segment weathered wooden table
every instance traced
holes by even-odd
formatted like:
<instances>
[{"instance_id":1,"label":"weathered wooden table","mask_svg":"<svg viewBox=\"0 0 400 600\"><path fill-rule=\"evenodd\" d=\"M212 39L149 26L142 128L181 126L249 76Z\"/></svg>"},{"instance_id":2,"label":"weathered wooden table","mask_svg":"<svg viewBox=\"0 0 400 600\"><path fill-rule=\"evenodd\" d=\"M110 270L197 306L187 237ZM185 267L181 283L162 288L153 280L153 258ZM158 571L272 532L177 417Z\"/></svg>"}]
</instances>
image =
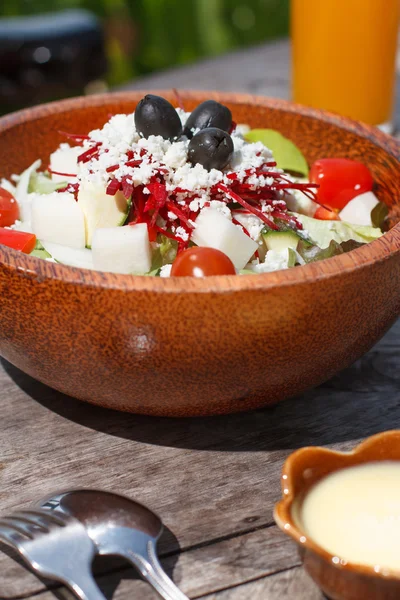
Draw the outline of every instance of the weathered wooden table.
<instances>
[{"instance_id":1,"label":"weathered wooden table","mask_svg":"<svg viewBox=\"0 0 400 600\"><path fill-rule=\"evenodd\" d=\"M361 438L400 425L399 321L375 347L356 363L319 388L267 410L225 417L184 420L141 417L99 409L64 396L35 381L3 360L0 369L1 437L0 514L23 507L51 491L79 486L100 487L129 495L146 504L161 515L167 528L160 545L162 562L177 584L191 597L224 600L260 599L321 600L321 593L302 569L294 546L274 525L272 514L274 504L280 496L280 471L285 457L294 449L311 444L350 450ZM193 87L234 89L283 95L287 89L287 75L281 68L287 57L287 45L280 43L138 81L132 87ZM0 598L34 598L41 600L64 596L66 591L54 584L42 582L20 565L11 551L2 546L0 556ZM117 600L136 598L148 599L156 597L145 583L134 579L134 572L126 565L116 561L103 559L95 564L99 583L108 597Z\"/></svg>"}]
</instances>

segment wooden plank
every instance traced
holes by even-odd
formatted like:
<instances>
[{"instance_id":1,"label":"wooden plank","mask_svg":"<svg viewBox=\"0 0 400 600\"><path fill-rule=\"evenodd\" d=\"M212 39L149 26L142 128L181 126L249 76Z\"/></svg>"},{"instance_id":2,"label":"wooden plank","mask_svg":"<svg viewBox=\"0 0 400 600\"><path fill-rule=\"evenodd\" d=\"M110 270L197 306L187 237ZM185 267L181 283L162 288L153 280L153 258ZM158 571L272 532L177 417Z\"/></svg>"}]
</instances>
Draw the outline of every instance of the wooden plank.
<instances>
[{"instance_id":1,"label":"wooden plank","mask_svg":"<svg viewBox=\"0 0 400 600\"><path fill-rule=\"evenodd\" d=\"M81 403L50 390L4 362L0 376L2 427L2 462L4 467L0 473L0 513L23 507L45 494L58 489L83 486L110 489L127 494L147 504L161 515L170 531L160 547L164 554L185 549L271 523L273 506L280 495L280 472L284 458L292 449L309 444L325 444L339 448L351 448L358 439L394 426L400 418L398 353L399 321L379 344L365 357L318 389L268 410L239 415L206 419L180 420L148 418L111 412ZM23 570L18 575L4 563L5 557L1 555L0 568L4 575L4 598L37 592L45 588Z\"/></svg>"},{"instance_id":2,"label":"wooden plank","mask_svg":"<svg viewBox=\"0 0 400 600\"><path fill-rule=\"evenodd\" d=\"M223 590L204 596L191 595L191 598L202 598L206 600L242 600L246 598L253 600L280 600L284 599L307 600L324 600L324 596L302 567L294 567L257 580L239 585L232 584ZM158 597L145 582L126 578L119 580L110 580L105 584L100 585L107 598L115 600L130 600L134 598L141 598L141 600L154 600ZM55 597L60 598L69 597L65 589L60 589L55 593L48 591L34 597L38 600L54 600Z\"/></svg>"},{"instance_id":3,"label":"wooden plank","mask_svg":"<svg viewBox=\"0 0 400 600\"><path fill-rule=\"evenodd\" d=\"M197 597L261 578L301 563L294 543L280 532L277 526L265 529L186 552L180 554L175 566L176 557L169 557L164 562L167 572L173 573L173 579L182 590L190 597Z\"/></svg>"},{"instance_id":4,"label":"wooden plank","mask_svg":"<svg viewBox=\"0 0 400 600\"><path fill-rule=\"evenodd\" d=\"M166 571L180 588L190 597L197 597L259 579L301 563L295 545L274 526L247 534L164 558L162 563ZM122 582L136 579L136 571L123 563L103 557L96 563L96 571L115 569L112 573L98 577L99 586L108 592L118 588ZM1 598L9 597L11 589L7 584L16 581L22 567L6 568L1 572L8 574L2 584ZM145 585L142 598L152 598L152 593ZM46 588L33 588L29 593L35 593ZM17 587L13 595L19 594ZM60 587L53 583L51 587ZM6 584L6 591L2 588Z\"/></svg>"},{"instance_id":5,"label":"wooden plank","mask_svg":"<svg viewBox=\"0 0 400 600\"><path fill-rule=\"evenodd\" d=\"M228 589L223 592L206 596L204 600L242 600L246 598L253 600L280 600L284 599L307 600L323 600L324 596L307 574L302 568L298 567L277 574L251 583ZM122 595L118 600L124 600Z\"/></svg>"}]
</instances>

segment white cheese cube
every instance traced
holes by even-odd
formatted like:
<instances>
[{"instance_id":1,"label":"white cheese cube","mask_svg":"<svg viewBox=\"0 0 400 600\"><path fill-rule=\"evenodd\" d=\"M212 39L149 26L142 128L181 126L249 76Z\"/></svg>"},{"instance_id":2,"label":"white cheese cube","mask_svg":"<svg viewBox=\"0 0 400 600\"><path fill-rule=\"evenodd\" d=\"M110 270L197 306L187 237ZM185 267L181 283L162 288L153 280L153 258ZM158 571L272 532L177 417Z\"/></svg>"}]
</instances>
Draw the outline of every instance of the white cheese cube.
<instances>
[{"instance_id":1,"label":"white cheese cube","mask_svg":"<svg viewBox=\"0 0 400 600\"><path fill-rule=\"evenodd\" d=\"M86 234L86 245L91 248L93 234L96 229L122 226L125 222L129 212L130 204L121 191L119 191L114 195L107 195L105 185L90 183L92 182L82 182L79 189L78 196L78 204L84 214Z\"/></svg>"},{"instance_id":2,"label":"white cheese cube","mask_svg":"<svg viewBox=\"0 0 400 600\"><path fill-rule=\"evenodd\" d=\"M84 248L73 248L50 242L43 241L42 243L45 249L55 261L64 264L79 268L94 269L93 263L92 252L90 249Z\"/></svg>"},{"instance_id":3,"label":"white cheese cube","mask_svg":"<svg viewBox=\"0 0 400 600\"><path fill-rule=\"evenodd\" d=\"M149 272L151 268L151 248L149 240L147 225L143 222L142 224L130 225L119 227L101 228L94 231L92 242L93 264L95 269L109 272L125 274L143 274Z\"/></svg>"},{"instance_id":4,"label":"white cheese cube","mask_svg":"<svg viewBox=\"0 0 400 600\"><path fill-rule=\"evenodd\" d=\"M341 220L356 225L369 226L373 226L371 218L371 212L375 206L379 203L379 201L373 192L370 191L359 195L349 201L347 205L341 210L340 215Z\"/></svg>"},{"instance_id":5,"label":"white cheese cube","mask_svg":"<svg viewBox=\"0 0 400 600\"><path fill-rule=\"evenodd\" d=\"M64 173L72 175L76 175L78 172L78 164L77 160L78 156L84 152L84 150L81 146L71 147L67 144L61 144L59 148L55 152L50 155L50 169L59 173ZM56 182L69 181L74 178L51 173L52 180Z\"/></svg>"},{"instance_id":6,"label":"white cheese cube","mask_svg":"<svg viewBox=\"0 0 400 600\"><path fill-rule=\"evenodd\" d=\"M225 253L232 261L236 269L243 269L259 246L258 244L245 234L241 228L234 224L217 210L212 208L204 208L195 221L196 226L191 238L193 242L199 246L211 247L219 250Z\"/></svg>"},{"instance_id":7,"label":"white cheese cube","mask_svg":"<svg viewBox=\"0 0 400 600\"><path fill-rule=\"evenodd\" d=\"M31 220L32 231L38 239L63 245L75 248L85 248L85 231L84 216L73 195L66 192L59 193L55 192L46 195L36 194L32 194Z\"/></svg>"},{"instance_id":8,"label":"white cheese cube","mask_svg":"<svg viewBox=\"0 0 400 600\"><path fill-rule=\"evenodd\" d=\"M251 265L250 269L257 273L262 273L271 272L279 270L287 269L294 266L297 258L297 254L292 248L286 248L282 250L269 250L266 255L265 261L257 265Z\"/></svg>"}]
</instances>

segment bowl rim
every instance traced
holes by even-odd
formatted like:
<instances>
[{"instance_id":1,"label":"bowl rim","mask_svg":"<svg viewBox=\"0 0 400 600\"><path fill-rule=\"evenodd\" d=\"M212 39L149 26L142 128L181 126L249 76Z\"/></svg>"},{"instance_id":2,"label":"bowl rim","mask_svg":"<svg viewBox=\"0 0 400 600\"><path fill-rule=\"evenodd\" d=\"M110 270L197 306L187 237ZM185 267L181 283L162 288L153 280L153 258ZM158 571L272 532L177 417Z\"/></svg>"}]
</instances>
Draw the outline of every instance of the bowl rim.
<instances>
[{"instance_id":1,"label":"bowl rim","mask_svg":"<svg viewBox=\"0 0 400 600\"><path fill-rule=\"evenodd\" d=\"M322 447L313 446L303 447L289 455L284 464L281 477L282 493L282 499L276 503L273 514L275 522L282 531L296 542L300 548L313 552L331 567L385 580L400 581L400 568L396 570L387 568L377 570L372 566L346 560L342 562L338 556L328 551L311 539L307 535L295 521L291 511L299 495L293 491L293 470L295 463L307 453L317 453L323 456L335 456L343 461L343 465L331 471L322 477L322 479L332 473L343 469L361 464L373 463L395 459L383 455L378 451L382 443L393 439L400 445L400 429L397 430L391 430L376 434L367 438L357 445L350 451L337 451ZM368 453L376 448L376 459L362 460L363 455ZM360 462L353 463L355 458L361 458Z\"/></svg>"},{"instance_id":2,"label":"bowl rim","mask_svg":"<svg viewBox=\"0 0 400 600\"><path fill-rule=\"evenodd\" d=\"M77 283L128 291L150 291L158 293L194 293L248 291L269 289L277 287L308 283L339 276L343 273L365 268L376 262L383 261L396 254L400 254L400 222L379 238L349 253L306 265L299 268L246 276L227 275L204 278L166 278L106 273L54 263L33 257L0 245L0 265L12 270L22 272L33 278L60 280L71 283ZM366 138L384 150L400 162L400 145L395 139L375 128L327 111L311 108L285 100L247 94L227 92L187 90L178 90L183 99L201 101L208 99L215 99L221 102L256 105L267 108L277 109L315 119L322 120L332 125ZM104 106L112 102L138 102L148 90L116 92L68 99L44 104L12 113L0 118L0 134L16 126L42 118L50 113L55 114L74 111L89 106L95 107ZM171 96L173 90L151 90L155 94Z\"/></svg>"}]
</instances>

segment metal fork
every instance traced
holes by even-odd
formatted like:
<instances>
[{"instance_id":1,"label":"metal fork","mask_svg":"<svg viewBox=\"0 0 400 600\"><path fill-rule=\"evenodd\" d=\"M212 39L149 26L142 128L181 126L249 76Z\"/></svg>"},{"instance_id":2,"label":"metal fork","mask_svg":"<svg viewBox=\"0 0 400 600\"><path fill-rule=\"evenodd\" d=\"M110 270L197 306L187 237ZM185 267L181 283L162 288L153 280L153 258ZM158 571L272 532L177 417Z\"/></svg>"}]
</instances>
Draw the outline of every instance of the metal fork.
<instances>
[{"instance_id":1,"label":"metal fork","mask_svg":"<svg viewBox=\"0 0 400 600\"><path fill-rule=\"evenodd\" d=\"M80 600L106 600L104 596L96 584L91 571L91 564L96 552L94 545L80 521L68 515L39 509L30 509L17 512L5 517L0 517L0 540L13 547L35 572L46 578L52 579L60 582L67 586Z\"/></svg>"}]
</instances>

